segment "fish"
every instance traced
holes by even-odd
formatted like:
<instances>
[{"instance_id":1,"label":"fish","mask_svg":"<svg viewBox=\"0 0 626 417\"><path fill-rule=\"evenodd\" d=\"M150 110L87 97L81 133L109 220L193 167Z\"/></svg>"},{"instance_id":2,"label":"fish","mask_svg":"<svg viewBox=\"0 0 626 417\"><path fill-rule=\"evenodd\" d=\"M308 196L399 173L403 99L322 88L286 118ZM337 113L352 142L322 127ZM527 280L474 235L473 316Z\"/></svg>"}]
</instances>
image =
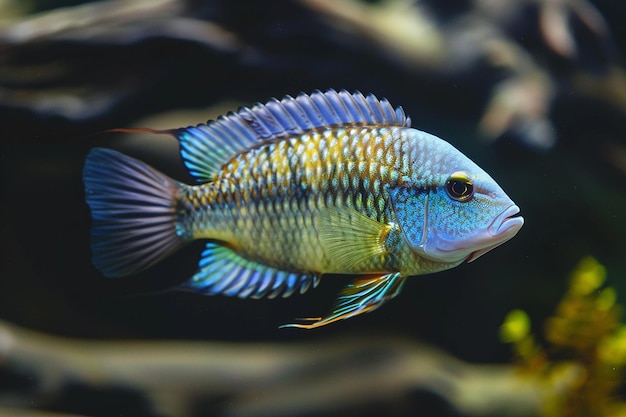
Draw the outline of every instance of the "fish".
<instances>
[{"instance_id":1,"label":"fish","mask_svg":"<svg viewBox=\"0 0 626 417\"><path fill-rule=\"evenodd\" d=\"M519 208L487 173L447 141L414 128L402 107L394 108L387 99L378 99L375 95L331 89L257 103L195 126L153 132L172 134L179 142L181 159L198 184L184 184L138 160L111 149L93 148L86 157L83 172L85 197L92 214L91 249L94 266L106 277L122 277L146 270L193 240L202 240L205 245L195 274L177 287L202 294L256 298L287 297L317 287L323 275L350 276L350 281L341 291L327 315L302 319L280 326L311 329L373 311L400 293L408 277L438 272L474 260L517 235L524 222Z\"/></svg>"}]
</instances>

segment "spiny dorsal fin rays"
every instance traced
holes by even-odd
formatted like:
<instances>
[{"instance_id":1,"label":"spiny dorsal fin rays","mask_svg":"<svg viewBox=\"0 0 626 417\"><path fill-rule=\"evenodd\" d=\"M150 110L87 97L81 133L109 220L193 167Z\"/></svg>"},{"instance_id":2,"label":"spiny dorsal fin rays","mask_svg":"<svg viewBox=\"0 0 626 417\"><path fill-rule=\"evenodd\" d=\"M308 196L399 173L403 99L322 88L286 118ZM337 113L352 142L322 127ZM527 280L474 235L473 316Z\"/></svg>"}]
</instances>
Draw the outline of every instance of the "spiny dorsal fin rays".
<instances>
[{"instance_id":1,"label":"spiny dorsal fin rays","mask_svg":"<svg viewBox=\"0 0 626 417\"><path fill-rule=\"evenodd\" d=\"M236 113L232 112L213 121L172 131L180 141L181 155L191 174L200 182L210 182L214 174L230 157L267 141L331 127L367 125L410 127L410 120L401 107L394 109L387 99L379 99L371 94L366 97L358 91L352 94L342 89L339 93L331 89L324 92L316 91L309 95L302 93L295 98L286 95L282 100L273 99L264 104L258 103L251 108L243 107Z\"/></svg>"}]
</instances>

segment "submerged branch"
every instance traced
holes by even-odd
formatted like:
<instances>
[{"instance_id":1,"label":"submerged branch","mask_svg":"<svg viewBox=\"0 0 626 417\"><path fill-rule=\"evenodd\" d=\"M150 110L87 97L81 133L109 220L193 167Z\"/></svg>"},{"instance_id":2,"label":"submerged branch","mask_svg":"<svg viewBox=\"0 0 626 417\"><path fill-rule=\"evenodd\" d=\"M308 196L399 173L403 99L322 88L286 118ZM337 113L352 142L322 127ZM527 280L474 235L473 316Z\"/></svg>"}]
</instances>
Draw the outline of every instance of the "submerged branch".
<instances>
[{"instance_id":1,"label":"submerged branch","mask_svg":"<svg viewBox=\"0 0 626 417\"><path fill-rule=\"evenodd\" d=\"M58 398L68 398L68 386L104 393L113 389L126 389L138 394L159 415L198 415L193 411L201 404L210 404L212 415L242 416L332 415L350 410L362 410L374 405L401 407L417 393L428 393L466 416L492 416L504 413L509 416L537 416L543 402L558 395L574 374L563 378L564 384L545 385L520 374L512 366L471 365L415 342L397 338L366 339L360 338L293 344L266 343L90 341L69 339L41 334L0 322L0 369L2 375L28 375L33 384L0 395L0 405L27 408L36 403L44 409L58 403Z\"/></svg>"}]
</instances>

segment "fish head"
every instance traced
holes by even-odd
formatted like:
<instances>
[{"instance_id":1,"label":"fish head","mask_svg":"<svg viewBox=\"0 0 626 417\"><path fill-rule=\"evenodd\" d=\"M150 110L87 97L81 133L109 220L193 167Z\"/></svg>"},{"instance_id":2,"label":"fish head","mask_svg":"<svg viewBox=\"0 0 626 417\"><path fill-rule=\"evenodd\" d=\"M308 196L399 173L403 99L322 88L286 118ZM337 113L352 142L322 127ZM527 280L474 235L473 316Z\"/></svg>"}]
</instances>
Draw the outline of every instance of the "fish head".
<instances>
[{"instance_id":1,"label":"fish head","mask_svg":"<svg viewBox=\"0 0 626 417\"><path fill-rule=\"evenodd\" d=\"M420 148L410 153L413 166L411 179L392 192L392 202L400 226L411 248L425 258L439 263L456 264L466 261L470 262L507 241L517 234L525 221L518 215L520 209L494 180L485 171L450 144L434 136L417 131L421 134Z\"/></svg>"}]
</instances>

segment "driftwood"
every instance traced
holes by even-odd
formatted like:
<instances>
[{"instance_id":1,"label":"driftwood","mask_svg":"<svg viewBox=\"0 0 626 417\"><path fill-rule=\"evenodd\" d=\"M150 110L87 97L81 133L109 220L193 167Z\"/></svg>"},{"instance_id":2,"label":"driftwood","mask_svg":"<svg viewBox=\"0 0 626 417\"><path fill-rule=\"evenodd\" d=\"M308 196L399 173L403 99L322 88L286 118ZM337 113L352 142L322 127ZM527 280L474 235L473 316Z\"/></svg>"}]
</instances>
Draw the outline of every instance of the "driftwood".
<instances>
[{"instance_id":1,"label":"driftwood","mask_svg":"<svg viewBox=\"0 0 626 417\"><path fill-rule=\"evenodd\" d=\"M358 33L361 37L397 59L399 63L410 70L443 73L452 79L472 73L482 60L507 72L508 76L493 85L490 99L478 125L485 138L493 140L512 130L528 144L537 148L550 148L555 142L554 129L549 114L557 89L549 68L539 62L510 36L506 26L520 20L523 9L535 9L538 17L537 25L547 48L560 57L573 60L580 54L572 21L578 23L587 30L602 51L612 56L612 40L606 22L592 4L582 0L501 1L497 3L485 0L475 1L471 10L445 23L433 18L432 4L407 0L391 0L370 4L356 0L299 0L304 4L326 17L337 26ZM624 83L626 79L621 71L614 68L609 77L593 78L601 85ZM618 87L617 94L606 94L607 99L626 113L626 100L621 96L626 89ZM581 92L592 93L580 85Z\"/></svg>"},{"instance_id":2,"label":"driftwood","mask_svg":"<svg viewBox=\"0 0 626 417\"><path fill-rule=\"evenodd\" d=\"M2 276L30 274L26 280L5 280L0 305L10 305L5 316L18 321L40 308L38 301L48 297L46 285L75 282L59 278L85 274L89 254L73 251L87 245L87 225L76 223L88 215L79 191L80 163L59 158L53 172L41 146L55 141L84 145L84 136L100 129L127 126L141 117L175 109L208 107L228 100L243 104L283 94L332 86L381 93L409 110L417 126L438 117L448 124L475 122L486 140L494 140L506 132L535 148L546 149L560 136L562 141L583 141L587 163L595 153L626 174L626 150L621 132L626 111L626 77L603 17L585 0L471 1L468 8L439 17L437 5L463 2L389 0L373 2L341 0L220 1L217 8L201 7L212 2L164 0L106 0L29 15L10 14L3 7L25 3L12 0L0 2L0 119L5 129L4 142L16 147L3 152L8 185L32 177L29 182L7 186L4 202L25 218L4 217L12 223L5 234L7 261ZM567 365L557 382L537 381L538 376L520 375L513 366L471 365L409 339L360 337L304 343L133 342L78 340L47 336L0 322L0 416L38 415L247 416L338 415L537 416L545 403L560 396L578 372ZM520 189L532 189L523 208L547 220L558 241L574 244L552 254L537 237L546 233L537 220L524 251L524 260L549 260L550 265L571 261L562 254L594 246L619 266L623 250L606 251L622 244L621 203L613 210L607 202L590 211L589 201L613 202L620 189L609 175L597 186L576 181L581 170L573 159L554 166L559 175L540 176L544 165L531 165ZM34 314L41 328L85 313L72 304L66 310ZM65 206L41 221L39 193L21 192L34 184L49 201L65 201ZM66 245L46 267L28 268L41 261L29 243L37 238L37 249ZM527 270L529 285L544 285L553 270L543 265ZM540 35L534 49L521 43L524 33L511 33L519 26ZM563 200L565 204L546 211L545 200ZM185 123L199 123L215 115L202 113ZM141 123L145 127L177 127L178 123ZM584 229L570 227L602 221L602 226ZM510 265L499 265L499 274L513 272ZM66 306L64 297L46 306ZM564 121L571 122L569 134L563 134ZM86 285L66 298L88 291ZM77 236L85 240L70 244Z\"/></svg>"},{"instance_id":3,"label":"driftwood","mask_svg":"<svg viewBox=\"0 0 626 417\"><path fill-rule=\"evenodd\" d=\"M474 365L462 362L440 351L406 339L359 337L308 343L245 343L147 341L86 341L51 336L27 330L5 323L0 323L0 371L5 375L27 375L31 385L0 393L0 404L13 410L54 408L60 397L73 401L68 387L74 387L74 392L105 392L115 389L127 389L140 396L148 409L161 416L207 415L249 417L254 416L337 415L348 410L359 410L366 416L368 407L384 406L391 415L407 415L414 411L406 401L418 392L428 393L461 416L534 416L539 414L542 404L559 395L576 374L574 367L558 384L542 384L506 365ZM121 404L120 415L127 415Z\"/></svg>"},{"instance_id":4,"label":"driftwood","mask_svg":"<svg viewBox=\"0 0 626 417\"><path fill-rule=\"evenodd\" d=\"M308 82L296 82L303 70L311 71L318 79L311 88L323 88L346 79L346 73L359 74L366 67L388 68L386 77L406 85L415 85L412 100L428 95L427 104L450 107L450 102L468 101L466 112L483 107L477 128L485 139L494 140L508 133L534 148L545 149L555 144L557 130L550 115L556 102L567 98L558 86L565 81L577 95L603 100L621 114L626 114L626 79L609 29L601 14L586 0L546 0L500 1L476 0L466 10L441 16L441 6L435 1L387 0L375 3L352 0L301 0L289 2L271 2L263 7L245 2L219 2L219 7L203 7L204 2L178 0L136 1L106 0L0 21L0 106L48 116L60 116L76 123L129 113L119 107L142 100L146 92L172 85L179 92L160 93L166 102L132 108L138 117L142 108L153 112L175 107L208 106L221 94L246 95L237 88L249 91L259 86L236 83L224 86L224 93L215 82L236 72L243 81L253 77L270 84L275 79L294 83L297 89L308 89ZM535 55L517 38L536 35L549 57ZM306 36L303 44L289 40L290 32L277 37L284 27L302 26L292 36ZM382 88L389 92L390 85L375 86L370 79L358 88ZM326 68L343 68L332 79L325 79ZM580 64L581 55L595 56L595 62ZM511 33L511 27L529 27L528 32ZM431 94L426 86L437 80L436 94ZM571 75L564 79L559 65L565 65ZM270 94L298 93L273 89ZM482 99L482 90L489 91L486 103ZM584 65L603 69L589 72ZM204 90L204 96L188 94ZM257 92L253 99L266 96ZM282 13L270 13L274 7Z\"/></svg>"}]
</instances>

